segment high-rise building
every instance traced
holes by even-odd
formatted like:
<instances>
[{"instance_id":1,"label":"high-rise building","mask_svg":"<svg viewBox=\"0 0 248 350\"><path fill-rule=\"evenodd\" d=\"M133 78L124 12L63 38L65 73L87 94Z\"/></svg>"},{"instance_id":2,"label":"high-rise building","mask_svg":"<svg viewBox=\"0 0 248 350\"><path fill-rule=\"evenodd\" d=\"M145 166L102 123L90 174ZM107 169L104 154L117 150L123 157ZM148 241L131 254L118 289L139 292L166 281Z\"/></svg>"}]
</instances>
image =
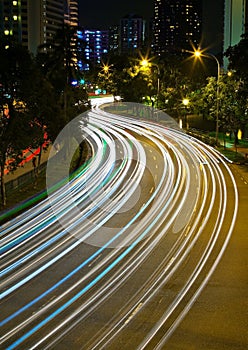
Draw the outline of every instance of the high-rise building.
<instances>
[{"instance_id":1,"label":"high-rise building","mask_svg":"<svg viewBox=\"0 0 248 350\"><path fill-rule=\"evenodd\" d=\"M109 38L108 31L102 30L96 30L84 29L83 31L78 34L80 38L84 40L86 44L85 51L85 57L88 62L92 64L100 64L102 59L103 55L108 53L109 45ZM89 68L89 64L84 64L81 69L88 70Z\"/></svg>"},{"instance_id":2,"label":"high-rise building","mask_svg":"<svg viewBox=\"0 0 248 350\"><path fill-rule=\"evenodd\" d=\"M64 22L64 0L35 0L37 1L28 0L29 35L29 47L30 51L35 53L39 45L46 43L53 38L59 28L61 28ZM36 21L38 17L40 20Z\"/></svg>"},{"instance_id":3,"label":"high-rise building","mask_svg":"<svg viewBox=\"0 0 248 350\"><path fill-rule=\"evenodd\" d=\"M28 48L30 52L35 54L38 46L45 43L51 39L59 28L63 25L64 19L64 10L65 0L27 0L5 1L0 0L0 28L1 32L6 38L10 38Z\"/></svg>"},{"instance_id":4,"label":"high-rise building","mask_svg":"<svg viewBox=\"0 0 248 350\"><path fill-rule=\"evenodd\" d=\"M28 46L28 1L14 1L6 1L0 0L0 26L1 36L5 37L6 40L14 41L23 44L24 46Z\"/></svg>"},{"instance_id":5,"label":"high-rise building","mask_svg":"<svg viewBox=\"0 0 248 350\"><path fill-rule=\"evenodd\" d=\"M229 46L233 46L241 40L241 35L245 34L246 8L247 4L247 0L225 0L224 24L224 52Z\"/></svg>"},{"instance_id":6,"label":"high-rise building","mask_svg":"<svg viewBox=\"0 0 248 350\"><path fill-rule=\"evenodd\" d=\"M120 22L119 43L119 47L120 53L125 53L132 52L138 49L141 49L144 43L145 33L145 22L142 17L134 14L129 14L122 18L121 18Z\"/></svg>"},{"instance_id":7,"label":"high-rise building","mask_svg":"<svg viewBox=\"0 0 248 350\"><path fill-rule=\"evenodd\" d=\"M114 25L110 27L109 28L109 51L113 52L117 52L119 48L119 27L118 25Z\"/></svg>"},{"instance_id":8,"label":"high-rise building","mask_svg":"<svg viewBox=\"0 0 248 350\"><path fill-rule=\"evenodd\" d=\"M78 16L79 16L78 11L78 0L65 0L65 22L72 26L78 26L79 21Z\"/></svg>"},{"instance_id":9,"label":"high-rise building","mask_svg":"<svg viewBox=\"0 0 248 350\"><path fill-rule=\"evenodd\" d=\"M246 22L247 18L247 14L248 0L225 0L224 15L224 52L231 46L238 44L241 39L241 35L245 34L247 24ZM224 67L227 68L228 63L228 59L224 56Z\"/></svg>"},{"instance_id":10,"label":"high-rise building","mask_svg":"<svg viewBox=\"0 0 248 350\"><path fill-rule=\"evenodd\" d=\"M245 34L248 35L248 0L246 0L245 3Z\"/></svg>"},{"instance_id":11,"label":"high-rise building","mask_svg":"<svg viewBox=\"0 0 248 350\"><path fill-rule=\"evenodd\" d=\"M248 0L246 0L245 5L245 34L248 35Z\"/></svg>"},{"instance_id":12,"label":"high-rise building","mask_svg":"<svg viewBox=\"0 0 248 350\"><path fill-rule=\"evenodd\" d=\"M153 50L155 54L160 55L165 52L181 51L183 49L189 49L193 43L193 45L198 46L201 38L202 12L202 0L154 0L154 11L153 34Z\"/></svg>"}]
</instances>

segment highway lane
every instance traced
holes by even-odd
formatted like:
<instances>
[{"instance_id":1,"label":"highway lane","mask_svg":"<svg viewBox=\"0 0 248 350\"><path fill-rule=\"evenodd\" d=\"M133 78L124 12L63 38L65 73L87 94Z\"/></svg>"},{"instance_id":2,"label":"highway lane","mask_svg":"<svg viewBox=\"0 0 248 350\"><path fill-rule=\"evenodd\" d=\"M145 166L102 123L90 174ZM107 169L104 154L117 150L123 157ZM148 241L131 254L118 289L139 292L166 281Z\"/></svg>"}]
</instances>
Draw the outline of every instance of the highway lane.
<instances>
[{"instance_id":1,"label":"highway lane","mask_svg":"<svg viewBox=\"0 0 248 350\"><path fill-rule=\"evenodd\" d=\"M74 180L51 194L49 199L4 227L1 249L4 255L1 279L4 283L1 295L3 304L2 311L3 342L7 348L68 348L68 344L75 348L93 349L122 347L128 349L141 348L161 348L182 319L206 284L223 253L232 231L237 211L237 194L235 182L225 163L213 150L177 131L156 124L106 113L97 109L89 113L89 123L87 132L93 153L92 161Z\"/></svg>"}]
</instances>

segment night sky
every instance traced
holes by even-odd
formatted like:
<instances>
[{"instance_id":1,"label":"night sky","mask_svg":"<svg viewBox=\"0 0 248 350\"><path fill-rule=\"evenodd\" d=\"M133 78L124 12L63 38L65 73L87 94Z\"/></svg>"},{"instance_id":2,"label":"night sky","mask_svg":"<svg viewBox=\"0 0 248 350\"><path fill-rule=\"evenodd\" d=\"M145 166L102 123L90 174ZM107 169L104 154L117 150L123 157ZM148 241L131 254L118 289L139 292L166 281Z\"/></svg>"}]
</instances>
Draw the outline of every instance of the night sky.
<instances>
[{"instance_id":1,"label":"night sky","mask_svg":"<svg viewBox=\"0 0 248 350\"><path fill-rule=\"evenodd\" d=\"M119 24L120 18L124 17L127 13L134 13L143 16L147 20L153 17L153 8L154 0L120 0L122 1L114 0L90 0L86 1L82 0L79 0L79 21L81 26L86 27L92 29L108 29L109 25Z\"/></svg>"},{"instance_id":2,"label":"night sky","mask_svg":"<svg viewBox=\"0 0 248 350\"><path fill-rule=\"evenodd\" d=\"M143 16L144 19L149 20L153 17L154 4L154 0L86 0L79 0L79 24L84 27L90 29L108 29L110 25L119 24L120 19L126 15L126 14L133 13ZM224 0L203 0L203 36L202 47L208 47L212 53L220 52L223 39L222 34L224 25L223 20L223 16Z\"/></svg>"}]
</instances>

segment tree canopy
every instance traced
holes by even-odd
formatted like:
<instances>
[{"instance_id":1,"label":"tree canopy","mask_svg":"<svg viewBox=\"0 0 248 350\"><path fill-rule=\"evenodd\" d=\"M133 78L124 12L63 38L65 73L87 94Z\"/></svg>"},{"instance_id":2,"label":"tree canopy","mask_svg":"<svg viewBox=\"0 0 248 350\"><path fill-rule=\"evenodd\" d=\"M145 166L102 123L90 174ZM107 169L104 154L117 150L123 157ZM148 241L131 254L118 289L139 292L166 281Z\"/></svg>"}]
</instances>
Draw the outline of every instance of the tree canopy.
<instances>
[{"instance_id":1,"label":"tree canopy","mask_svg":"<svg viewBox=\"0 0 248 350\"><path fill-rule=\"evenodd\" d=\"M237 75L239 75L242 79L248 83L248 63L247 65L248 59L248 35L246 34L244 35L243 35L240 41L237 45L230 47L229 47L225 53L225 56L228 57L229 63L229 69L232 70L236 71Z\"/></svg>"}]
</instances>

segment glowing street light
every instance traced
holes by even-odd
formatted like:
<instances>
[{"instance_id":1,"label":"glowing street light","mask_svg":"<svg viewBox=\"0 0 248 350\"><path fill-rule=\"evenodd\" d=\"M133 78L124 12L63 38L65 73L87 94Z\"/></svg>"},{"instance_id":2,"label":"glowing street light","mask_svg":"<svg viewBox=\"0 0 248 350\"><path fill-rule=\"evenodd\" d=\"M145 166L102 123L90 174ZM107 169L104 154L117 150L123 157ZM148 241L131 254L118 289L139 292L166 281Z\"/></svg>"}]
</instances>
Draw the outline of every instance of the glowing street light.
<instances>
[{"instance_id":1,"label":"glowing street light","mask_svg":"<svg viewBox=\"0 0 248 350\"><path fill-rule=\"evenodd\" d=\"M217 65L217 81L216 100L216 145L218 145L218 141L219 125L219 89L220 71L220 65L219 61L216 57L216 56L210 53L204 53L198 49L194 51L194 56L197 58L201 58L201 56L206 57L212 58L216 61Z\"/></svg>"},{"instance_id":2,"label":"glowing street light","mask_svg":"<svg viewBox=\"0 0 248 350\"><path fill-rule=\"evenodd\" d=\"M189 103L189 99L185 98L184 97L183 101L182 101L185 106L187 106Z\"/></svg>"},{"instance_id":3,"label":"glowing street light","mask_svg":"<svg viewBox=\"0 0 248 350\"><path fill-rule=\"evenodd\" d=\"M149 61L147 59L143 59L140 63L142 67L149 67Z\"/></svg>"},{"instance_id":4,"label":"glowing street light","mask_svg":"<svg viewBox=\"0 0 248 350\"><path fill-rule=\"evenodd\" d=\"M107 74L110 72L110 68L114 65L113 64L109 65L107 64L103 64L102 68L101 66L103 72L106 74Z\"/></svg>"},{"instance_id":5,"label":"glowing street light","mask_svg":"<svg viewBox=\"0 0 248 350\"><path fill-rule=\"evenodd\" d=\"M202 54L200 50L196 50L194 53L194 54L196 57L200 57Z\"/></svg>"},{"instance_id":6,"label":"glowing street light","mask_svg":"<svg viewBox=\"0 0 248 350\"><path fill-rule=\"evenodd\" d=\"M109 66L108 65L104 65L103 67L103 71L106 73L108 73L109 69Z\"/></svg>"}]
</instances>

